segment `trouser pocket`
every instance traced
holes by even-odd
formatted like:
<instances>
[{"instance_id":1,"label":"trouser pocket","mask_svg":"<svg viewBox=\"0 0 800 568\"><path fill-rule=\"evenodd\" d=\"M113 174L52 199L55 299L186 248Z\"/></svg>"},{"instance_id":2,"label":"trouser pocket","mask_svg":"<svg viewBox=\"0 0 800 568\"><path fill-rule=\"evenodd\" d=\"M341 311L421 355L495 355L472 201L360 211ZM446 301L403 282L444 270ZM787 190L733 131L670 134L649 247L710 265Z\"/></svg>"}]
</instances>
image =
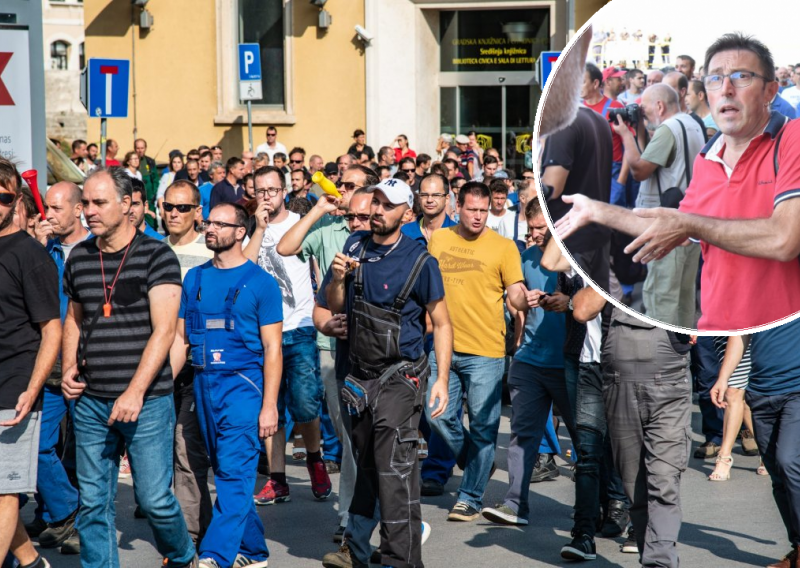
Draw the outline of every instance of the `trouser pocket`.
<instances>
[{"instance_id":1,"label":"trouser pocket","mask_svg":"<svg viewBox=\"0 0 800 568\"><path fill-rule=\"evenodd\" d=\"M367 392L363 385L350 374L345 379L341 392L342 401L349 411L350 415L360 415L365 411L368 404L368 397Z\"/></svg>"}]
</instances>

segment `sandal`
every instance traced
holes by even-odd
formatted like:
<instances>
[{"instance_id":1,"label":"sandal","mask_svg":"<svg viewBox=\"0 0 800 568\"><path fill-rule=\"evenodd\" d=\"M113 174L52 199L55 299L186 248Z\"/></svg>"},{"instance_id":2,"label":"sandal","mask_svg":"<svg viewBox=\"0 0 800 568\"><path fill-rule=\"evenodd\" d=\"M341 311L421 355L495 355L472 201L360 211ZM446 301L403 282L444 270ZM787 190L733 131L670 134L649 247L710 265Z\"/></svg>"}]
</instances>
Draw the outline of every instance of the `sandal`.
<instances>
[{"instance_id":1,"label":"sandal","mask_svg":"<svg viewBox=\"0 0 800 568\"><path fill-rule=\"evenodd\" d=\"M756 471L756 474L762 476L768 476L769 474L763 463L763 461L761 461L759 466Z\"/></svg>"},{"instance_id":2,"label":"sandal","mask_svg":"<svg viewBox=\"0 0 800 568\"><path fill-rule=\"evenodd\" d=\"M718 455L715 462L717 466L714 471L708 477L709 481L719 482L724 481L728 481L730 478L730 470L734 462L734 458L732 456L724 456ZM717 472L717 467L719 467L719 464L723 464L728 467L728 471L724 475Z\"/></svg>"},{"instance_id":3,"label":"sandal","mask_svg":"<svg viewBox=\"0 0 800 568\"><path fill-rule=\"evenodd\" d=\"M306 459L307 455L306 453L305 442L300 434L293 437L293 445L292 454L293 460L298 461L302 461Z\"/></svg>"}]
</instances>

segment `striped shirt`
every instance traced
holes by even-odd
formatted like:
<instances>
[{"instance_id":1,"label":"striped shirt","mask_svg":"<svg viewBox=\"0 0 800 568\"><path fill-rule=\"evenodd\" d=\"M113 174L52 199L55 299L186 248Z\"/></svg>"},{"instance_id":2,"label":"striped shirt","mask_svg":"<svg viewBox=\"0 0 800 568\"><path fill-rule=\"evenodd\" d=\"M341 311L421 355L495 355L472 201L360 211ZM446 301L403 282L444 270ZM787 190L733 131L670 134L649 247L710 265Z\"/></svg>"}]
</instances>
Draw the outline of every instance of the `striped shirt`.
<instances>
[{"instance_id":1,"label":"striped shirt","mask_svg":"<svg viewBox=\"0 0 800 568\"><path fill-rule=\"evenodd\" d=\"M128 257L113 291L111 316L107 319L100 314L85 351L85 371L81 377L87 383L86 394L114 399L125 391L137 369L146 345L153 331L150 315L149 290L156 286L166 284L181 285L180 265L174 253L165 243L144 236L137 230L138 246ZM85 340L85 334L97 309L104 303L103 284L99 252L95 238L78 244L72 252L66 265L63 286L70 300L82 305L81 342ZM172 373L167 357L144 396L151 397L170 394L173 389ZM125 248L115 253L104 253L102 257L106 286L111 284L125 252Z\"/></svg>"}]
</instances>

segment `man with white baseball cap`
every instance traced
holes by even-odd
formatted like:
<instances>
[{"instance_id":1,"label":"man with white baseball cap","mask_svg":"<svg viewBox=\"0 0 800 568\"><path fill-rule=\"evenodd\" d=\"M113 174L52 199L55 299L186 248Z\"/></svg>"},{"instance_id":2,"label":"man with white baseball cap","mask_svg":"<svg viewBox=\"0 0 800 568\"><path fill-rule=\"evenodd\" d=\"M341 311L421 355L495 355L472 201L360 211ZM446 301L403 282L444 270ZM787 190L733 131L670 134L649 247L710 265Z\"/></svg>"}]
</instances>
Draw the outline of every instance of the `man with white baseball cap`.
<instances>
[{"instance_id":1,"label":"man with white baseball cap","mask_svg":"<svg viewBox=\"0 0 800 568\"><path fill-rule=\"evenodd\" d=\"M323 566L342 566L340 560L349 560L351 566L367 566L370 556L369 535L353 535L353 527L374 516L377 502L381 521L381 565L422 568L421 544L430 529L421 520L417 450L419 422L431 371L424 349L426 312L433 323L435 357L442 362L438 375L428 394L430 418L437 419L447 408L449 370L452 351L452 330L444 298L444 286L438 264L422 244L402 234L401 226L412 219L413 194L409 186L400 179L387 179L368 189L372 194L370 217L371 232L359 231L349 236L342 253L337 253L317 295L318 306L347 316L349 357L337 359L337 365L349 366L341 396L351 416L351 437L357 456L356 491L350 506L350 521L345 532L345 543L340 551L323 558Z\"/></svg>"}]
</instances>

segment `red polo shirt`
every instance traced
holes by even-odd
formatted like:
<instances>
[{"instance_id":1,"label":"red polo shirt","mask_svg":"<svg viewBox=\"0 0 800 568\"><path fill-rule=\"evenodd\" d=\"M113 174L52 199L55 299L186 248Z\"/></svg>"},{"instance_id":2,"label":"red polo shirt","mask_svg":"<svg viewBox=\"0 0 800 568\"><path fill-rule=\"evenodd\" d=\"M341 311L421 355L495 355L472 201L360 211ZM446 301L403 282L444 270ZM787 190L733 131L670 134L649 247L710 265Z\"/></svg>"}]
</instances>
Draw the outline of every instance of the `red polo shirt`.
<instances>
[{"instance_id":1,"label":"red polo shirt","mask_svg":"<svg viewBox=\"0 0 800 568\"><path fill-rule=\"evenodd\" d=\"M608 120L608 109L615 109L624 108L625 105L618 101L609 101L609 97L604 96L598 103L591 105L584 101L584 105L593 110ZM615 162L622 162L623 156L623 144L621 136L614 130L610 122L609 125L612 135L613 153L612 160ZM609 103L607 107L605 103Z\"/></svg>"},{"instance_id":2,"label":"red polo shirt","mask_svg":"<svg viewBox=\"0 0 800 568\"><path fill-rule=\"evenodd\" d=\"M754 138L729 175L720 159L724 151L721 135L712 139L695 160L692 181L679 207L682 212L725 219L770 218L776 206L782 201L800 196L800 120L784 124L784 116L774 112L763 134ZM697 326L702 330L739 330L770 323L800 311L800 259L783 262L767 259L741 256L702 241L701 245L704 261L701 283L701 302L702 316ZM773 160L777 133L784 129L778 152L779 172L776 180Z\"/></svg>"}]
</instances>

